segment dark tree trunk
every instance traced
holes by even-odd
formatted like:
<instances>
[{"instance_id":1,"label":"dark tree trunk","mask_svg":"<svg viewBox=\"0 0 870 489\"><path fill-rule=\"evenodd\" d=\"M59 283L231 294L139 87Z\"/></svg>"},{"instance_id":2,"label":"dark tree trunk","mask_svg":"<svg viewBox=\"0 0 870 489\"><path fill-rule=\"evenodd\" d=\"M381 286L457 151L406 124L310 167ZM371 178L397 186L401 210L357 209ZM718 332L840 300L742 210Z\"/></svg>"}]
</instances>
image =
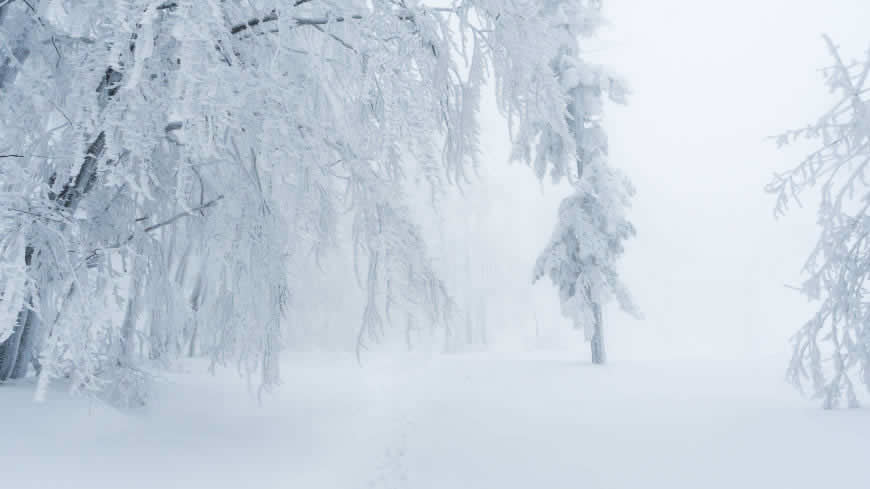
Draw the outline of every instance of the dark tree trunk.
<instances>
[{"instance_id":1,"label":"dark tree trunk","mask_svg":"<svg viewBox=\"0 0 870 489\"><path fill-rule=\"evenodd\" d=\"M12 374L15 369L22 337L30 311L25 308L20 311L12 334L0 347L0 382L8 380L12 378Z\"/></svg>"},{"instance_id":2,"label":"dark tree trunk","mask_svg":"<svg viewBox=\"0 0 870 489\"><path fill-rule=\"evenodd\" d=\"M0 345L0 381L24 377L27 372L27 367L32 356L30 348L32 348L34 324L37 320L36 314L31 311L33 304L33 296L27 296L27 303L18 314L12 335ZM28 268L31 266L34 250L28 246L25 251L25 264Z\"/></svg>"},{"instance_id":3,"label":"dark tree trunk","mask_svg":"<svg viewBox=\"0 0 870 489\"><path fill-rule=\"evenodd\" d=\"M38 315L32 311L26 311L26 318L22 328L22 332L16 361L11 374L11 379L18 379L26 376L34 355L33 344L40 325Z\"/></svg>"}]
</instances>

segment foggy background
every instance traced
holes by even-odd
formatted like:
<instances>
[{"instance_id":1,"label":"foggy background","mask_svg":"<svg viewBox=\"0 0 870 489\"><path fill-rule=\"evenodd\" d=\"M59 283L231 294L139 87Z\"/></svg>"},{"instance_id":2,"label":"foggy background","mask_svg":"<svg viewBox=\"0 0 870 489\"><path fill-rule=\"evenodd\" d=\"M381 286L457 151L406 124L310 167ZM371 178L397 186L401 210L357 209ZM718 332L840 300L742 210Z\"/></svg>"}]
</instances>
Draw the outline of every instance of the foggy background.
<instances>
[{"instance_id":1,"label":"foggy background","mask_svg":"<svg viewBox=\"0 0 870 489\"><path fill-rule=\"evenodd\" d=\"M637 190L631 214L639 235L629 243L622 265L624 277L646 317L637 321L609 306L605 316L608 353L612 360L653 359L662 361L696 356L726 361L770 359L784 369L791 334L809 317L813 306L786 285L800 285L800 270L815 238L813 199L804 199L805 209L794 208L784 219L773 219L774 198L762 190L774 171L794 166L810 146L797 146L780 150L768 137L809 123L831 103L820 70L831 62L820 34L827 33L843 48L846 59L858 56L869 46L866 28L870 23L870 7L865 0L836 0L824 2L774 0L717 2L690 0L641 1L607 0L604 9L612 25L601 33L601 41L586 42L587 56L623 75L633 92L626 108L610 104L604 112L611 145L611 163L629 175ZM581 338L560 315L556 290L546 281L530 285L533 262L551 234L559 202L568 188L536 183L530 169L520 164L504 165L510 150L503 124L491 100L485 103L482 130L484 171L475 187L463 197L453 196L444 209L451 227L442 227L442 249L465 250L473 256L468 280L450 280L458 296L485 297L486 320L495 348L516 349L531 345L586 350Z\"/></svg>"}]
</instances>

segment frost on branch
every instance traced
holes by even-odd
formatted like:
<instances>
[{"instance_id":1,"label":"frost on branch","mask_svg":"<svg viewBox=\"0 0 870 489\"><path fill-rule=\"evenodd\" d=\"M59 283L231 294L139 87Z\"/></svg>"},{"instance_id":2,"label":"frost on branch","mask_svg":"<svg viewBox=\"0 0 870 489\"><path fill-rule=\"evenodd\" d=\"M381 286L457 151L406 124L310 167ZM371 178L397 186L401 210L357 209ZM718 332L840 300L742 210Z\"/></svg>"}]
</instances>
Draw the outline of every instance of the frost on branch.
<instances>
[{"instance_id":1,"label":"frost on branch","mask_svg":"<svg viewBox=\"0 0 870 489\"><path fill-rule=\"evenodd\" d=\"M870 160L870 105L866 96L868 75L870 71L870 52L861 60L849 62L843 60L837 47L829 38L825 37L834 64L825 70L827 86L839 100L814 123L803 129L788 132L776 138L779 145L787 144L799 138L816 141L819 147L791 170L775 176L765 189L776 196L776 215L783 214L791 202L799 202L800 195L812 189L818 189L821 198L817 214L819 234L816 244L804 266L807 277L801 291L819 304L817 311L793 336L794 349L788 371L788 378L802 390L809 388L814 396L822 399L826 408L834 408L844 401L850 408L858 405L858 389L861 384L870 389L870 309L865 282L870 274L870 193L868 189L868 164Z\"/></svg>"}]
</instances>

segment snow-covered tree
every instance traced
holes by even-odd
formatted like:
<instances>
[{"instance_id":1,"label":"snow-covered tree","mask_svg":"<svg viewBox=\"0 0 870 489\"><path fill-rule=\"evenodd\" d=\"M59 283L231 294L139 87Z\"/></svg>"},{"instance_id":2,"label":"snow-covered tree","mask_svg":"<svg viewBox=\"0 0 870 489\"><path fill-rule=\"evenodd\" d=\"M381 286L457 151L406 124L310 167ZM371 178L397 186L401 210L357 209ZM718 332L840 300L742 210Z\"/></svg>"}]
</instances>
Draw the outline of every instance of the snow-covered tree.
<instances>
[{"instance_id":1,"label":"snow-covered tree","mask_svg":"<svg viewBox=\"0 0 870 489\"><path fill-rule=\"evenodd\" d=\"M582 189L595 189L601 202L610 203L613 175L596 162L582 173L567 162L604 160L576 156L598 133L593 108L577 120L575 114L580 85L590 74L615 97L619 85L580 60L575 37L592 31L601 9L598 1L462 0L433 7L418 1L234 0L0 0L0 209L0 379L23 377L33 365L43 387L51 379L68 378L73 388L97 391L123 402L140 402L147 393L148 370L184 355L208 355L215 364L232 364L266 388L279 381L277 356L282 346L281 328L293 328L293 291L305 289L311 268L299 265L328 258L343 240L351 242L357 279L366 293L356 345L361 350L394 323L446 324L452 301L430 262L425 241L409 209L406 181L410 176L427 182L434 196L448 182L461 182L478 162L478 115L480 91L488 75L495 81L502 110L509 116L518 158L533 160L540 176L573 177Z\"/></svg>"},{"instance_id":2,"label":"snow-covered tree","mask_svg":"<svg viewBox=\"0 0 870 489\"><path fill-rule=\"evenodd\" d=\"M858 405L857 383L870 388L870 306L865 283L870 275L870 192L868 185L870 157L870 104L867 95L867 78L870 73L870 51L862 60L848 61L842 59L838 48L829 38L824 37L834 63L824 71L829 92L837 95L838 102L806 128L787 132L776 138L781 147L798 139L816 141L819 146L795 167L774 177L766 189L777 196L776 215L782 215L790 204L812 189L818 189L820 198L817 221L820 228L819 237L803 269L808 276L801 291L811 299L819 301L818 309L793 337L794 349L788 372L789 379L800 388L809 387L815 396L822 399L826 408L833 408L844 400L850 408Z\"/></svg>"},{"instance_id":3,"label":"snow-covered tree","mask_svg":"<svg viewBox=\"0 0 870 489\"><path fill-rule=\"evenodd\" d=\"M562 98L568 101L560 119L550 117L533 126L538 144L533 158L526 146L522 147L525 160L532 161L540 178L549 170L555 182L567 177L574 190L560 205L558 222L548 245L537 260L534 273L535 282L546 274L559 290L562 312L578 328L583 329L591 347L592 363L603 364L606 360L604 343L603 304L613 296L621 307L632 314L637 312L625 287L619 278L617 263L624 250L624 242L635 234L635 230L625 214L634 191L629 181L608 163L608 141L601 125L602 107L606 94L613 102L624 103L625 89L620 80L598 67L583 61L578 39L593 33L598 25L597 19L563 15L554 20L554 28L562 34L557 55L549 59L557 85L550 89L564 93ZM568 2L553 2L553 7L570 13Z\"/></svg>"}]
</instances>

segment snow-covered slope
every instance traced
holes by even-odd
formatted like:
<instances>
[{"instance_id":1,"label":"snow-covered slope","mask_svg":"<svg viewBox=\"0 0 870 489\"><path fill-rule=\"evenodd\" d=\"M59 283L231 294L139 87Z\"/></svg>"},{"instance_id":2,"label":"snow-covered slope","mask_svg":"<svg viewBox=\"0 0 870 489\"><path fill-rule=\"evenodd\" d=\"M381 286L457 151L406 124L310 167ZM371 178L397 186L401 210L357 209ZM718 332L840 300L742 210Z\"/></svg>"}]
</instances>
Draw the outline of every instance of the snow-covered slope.
<instances>
[{"instance_id":1,"label":"snow-covered slope","mask_svg":"<svg viewBox=\"0 0 870 489\"><path fill-rule=\"evenodd\" d=\"M232 374L207 375L203 364L190 365L191 373L170 377L147 409L122 413L99 403L53 394L45 404L32 404L30 385L0 386L0 463L5 488L273 488L397 489L624 488L776 488L861 487L866 480L866 440L870 439L870 410L826 411L794 394L775 369L695 364L617 364L599 368L559 355L368 356L360 368L351 356L314 354L290 356L285 367L284 384L260 403Z\"/></svg>"}]
</instances>

